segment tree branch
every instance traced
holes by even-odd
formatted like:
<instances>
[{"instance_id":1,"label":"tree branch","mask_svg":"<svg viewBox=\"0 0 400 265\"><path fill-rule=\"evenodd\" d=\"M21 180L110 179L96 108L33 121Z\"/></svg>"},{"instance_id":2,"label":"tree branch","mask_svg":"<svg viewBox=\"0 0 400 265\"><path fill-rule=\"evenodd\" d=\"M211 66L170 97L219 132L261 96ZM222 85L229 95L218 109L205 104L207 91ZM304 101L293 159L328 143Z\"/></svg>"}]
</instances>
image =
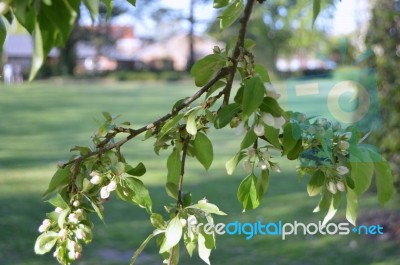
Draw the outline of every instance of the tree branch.
<instances>
[{"instance_id":1,"label":"tree branch","mask_svg":"<svg viewBox=\"0 0 400 265\"><path fill-rule=\"evenodd\" d=\"M186 160L187 150L191 137L190 133L185 139L183 145L182 149L181 168L180 177L178 187L178 192L177 207L177 211L182 205L183 207L182 195L183 185L183 181L185 170L185 164Z\"/></svg>"},{"instance_id":2,"label":"tree branch","mask_svg":"<svg viewBox=\"0 0 400 265\"><path fill-rule=\"evenodd\" d=\"M248 0L245 8L243 16L240 21L241 26L239 32L238 39L235 46L232 58L231 58L233 65L229 68L229 72L228 76L227 83L224 89L224 94L223 105L227 105L229 103L230 95L233 83L237 68L238 64L238 60L244 48L244 42L246 34L247 29L247 25L251 15L253 6L254 6L256 0Z\"/></svg>"}]
</instances>

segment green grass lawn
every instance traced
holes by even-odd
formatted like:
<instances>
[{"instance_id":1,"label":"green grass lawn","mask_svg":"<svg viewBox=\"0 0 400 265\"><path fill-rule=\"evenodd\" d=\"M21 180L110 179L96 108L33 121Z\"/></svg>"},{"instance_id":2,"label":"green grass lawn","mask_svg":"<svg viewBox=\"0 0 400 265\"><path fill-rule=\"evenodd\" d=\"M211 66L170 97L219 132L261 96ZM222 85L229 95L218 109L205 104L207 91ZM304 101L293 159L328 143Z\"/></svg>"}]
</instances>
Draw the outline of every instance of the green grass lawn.
<instances>
[{"instance_id":1,"label":"green grass lawn","mask_svg":"<svg viewBox=\"0 0 400 265\"><path fill-rule=\"evenodd\" d=\"M195 87L188 83L120 83L92 81L77 83L55 80L48 82L40 82L13 87L0 86L0 265L36 265L57 264L51 255L35 256L33 252L34 241L38 234L37 229L50 206L41 201L41 196L59 161L67 159L71 154L67 151L75 145L84 145L90 143L90 137L97 125L95 119L100 119L102 110L121 115L121 121L130 120L134 126L141 126L165 114L176 100L195 93ZM261 207L244 214L236 198L236 188L245 176L240 166L233 176L226 176L224 164L238 149L241 139L229 130L210 130L210 137L214 142L214 163L207 173L194 161L188 161L185 190L192 192L195 200L205 197L219 205L222 210L228 213L228 217L218 217L216 222L227 222L235 220L246 222L265 221L302 222L306 223L322 221L323 215L311 213L320 198L309 198L305 191L306 181L299 183L295 171L295 163L281 162L282 174L272 174L270 188ZM248 241L242 236L220 236L217 241L217 249L212 253L211 262L218 265L261 264L315 265L326 264L359 264L390 265L400 264L400 255L398 242L353 235L345 236L293 236L284 241L277 237L258 236ZM152 229L145 211L112 198L106 205L106 225L96 224L93 243L84 249L82 260L76 263L83 265L95 265L128 264L133 252ZM144 162L149 172L142 179L149 187L155 211L163 213L163 205L173 202L165 194L164 184L166 175L166 152L157 157L152 150L152 140L144 141L139 137L122 148L131 163ZM155 245L152 241L141 256L137 264L162 264ZM360 215L379 208L372 193L362 197ZM324 100L308 102L303 100L299 106L304 112L324 109ZM196 254L191 260L182 248L181 255L182 264L203 264ZM339 222L344 220L343 210L333 220ZM384 211L395 211L395 203L391 203Z\"/></svg>"}]
</instances>

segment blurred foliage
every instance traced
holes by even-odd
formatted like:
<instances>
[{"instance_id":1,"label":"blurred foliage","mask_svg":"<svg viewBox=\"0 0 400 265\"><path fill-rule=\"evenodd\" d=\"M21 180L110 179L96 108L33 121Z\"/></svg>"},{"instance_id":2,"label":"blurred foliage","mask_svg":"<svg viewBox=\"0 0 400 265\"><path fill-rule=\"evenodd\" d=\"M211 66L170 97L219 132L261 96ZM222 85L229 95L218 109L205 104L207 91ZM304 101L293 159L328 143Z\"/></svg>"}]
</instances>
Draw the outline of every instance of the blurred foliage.
<instances>
[{"instance_id":1,"label":"blurred foliage","mask_svg":"<svg viewBox=\"0 0 400 265\"><path fill-rule=\"evenodd\" d=\"M296 54L315 54L320 48L316 43L321 43L320 40L325 38L325 33L324 28L318 25L318 19L328 17L332 15L332 6L337 0L327 0L321 2L321 13L314 26L312 25L313 17L312 6L314 2L306 0L272 0L266 2L255 9L252 15L251 22L248 27L248 37L255 40L257 44L253 51L258 61L264 65L270 70L275 70L275 62L278 56L290 56ZM222 32L219 29L219 23L217 19L209 28L209 33L214 37L220 40L227 41L234 36L237 31L238 22L232 27Z\"/></svg>"},{"instance_id":2,"label":"blurred foliage","mask_svg":"<svg viewBox=\"0 0 400 265\"><path fill-rule=\"evenodd\" d=\"M399 176L400 170L400 128L399 124L400 120L400 95L399 91L400 87L400 80L398 77L400 66L400 1L396 0L383 0L377 1L372 13L372 18L365 43L372 46L375 56L371 65L376 67L377 71L382 113L383 124L381 132L375 133L372 141L379 143L385 155L390 162L396 179L398 190L400 190L400 180Z\"/></svg>"}]
</instances>

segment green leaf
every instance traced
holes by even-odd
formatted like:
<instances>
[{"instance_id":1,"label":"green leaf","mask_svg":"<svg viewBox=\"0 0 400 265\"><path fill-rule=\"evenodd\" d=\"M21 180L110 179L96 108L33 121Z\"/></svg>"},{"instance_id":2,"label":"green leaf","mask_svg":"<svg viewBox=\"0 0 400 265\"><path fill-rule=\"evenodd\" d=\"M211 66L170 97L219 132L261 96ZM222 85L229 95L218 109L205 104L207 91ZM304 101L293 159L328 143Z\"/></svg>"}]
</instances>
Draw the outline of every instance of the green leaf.
<instances>
[{"instance_id":1,"label":"green leaf","mask_svg":"<svg viewBox=\"0 0 400 265\"><path fill-rule=\"evenodd\" d=\"M142 181L136 178L132 177L125 179L130 189L133 191L134 195L131 200L136 203L141 207L146 209L148 213L151 213L152 205L152 201L149 193L147 188L145 186Z\"/></svg>"},{"instance_id":2,"label":"green leaf","mask_svg":"<svg viewBox=\"0 0 400 265\"><path fill-rule=\"evenodd\" d=\"M222 32L224 30L233 24L240 16L243 10L244 10L244 6L242 0L236 0L224 10L218 18L220 19L220 28Z\"/></svg>"},{"instance_id":3,"label":"green leaf","mask_svg":"<svg viewBox=\"0 0 400 265\"><path fill-rule=\"evenodd\" d=\"M341 199L341 194L342 193L338 192L332 196L332 198L330 206L328 212L325 217L322 224L324 226L333 218L337 211L340 205Z\"/></svg>"},{"instance_id":4,"label":"green leaf","mask_svg":"<svg viewBox=\"0 0 400 265\"><path fill-rule=\"evenodd\" d=\"M176 215L168 224L165 233L165 240L161 246L160 249L159 253L162 253L167 252L176 245L178 244L182 236L182 230L183 230L179 215Z\"/></svg>"},{"instance_id":5,"label":"green leaf","mask_svg":"<svg viewBox=\"0 0 400 265\"><path fill-rule=\"evenodd\" d=\"M307 191L310 197L311 196L315 196L321 193L323 187L325 182L325 177L324 173L320 170L317 170L312 176L309 181L307 187Z\"/></svg>"},{"instance_id":6,"label":"green leaf","mask_svg":"<svg viewBox=\"0 0 400 265\"><path fill-rule=\"evenodd\" d=\"M14 9L13 7L13 12L19 23L30 33L32 33L35 27L36 23L36 10L33 5L34 3L33 1L19 0L14 0L13 3Z\"/></svg>"},{"instance_id":7,"label":"green leaf","mask_svg":"<svg viewBox=\"0 0 400 265\"><path fill-rule=\"evenodd\" d=\"M257 180L256 190L257 188L257 196L259 201L261 202L262 199L268 188L269 184L269 171L267 170L262 170L261 173L261 178L260 176Z\"/></svg>"},{"instance_id":8,"label":"green leaf","mask_svg":"<svg viewBox=\"0 0 400 265\"><path fill-rule=\"evenodd\" d=\"M219 54L210 54L195 63L191 69L191 75L195 78L195 82L196 86L200 87L206 85L215 75L221 68L225 66L226 62L226 58L223 56Z\"/></svg>"},{"instance_id":9,"label":"green leaf","mask_svg":"<svg viewBox=\"0 0 400 265\"><path fill-rule=\"evenodd\" d=\"M99 0L83 0L84 3L87 9L88 9L91 16L92 21L95 21L98 16L99 11L99 7L100 3Z\"/></svg>"},{"instance_id":10,"label":"green leaf","mask_svg":"<svg viewBox=\"0 0 400 265\"><path fill-rule=\"evenodd\" d=\"M382 205L389 201L392 197L394 193L393 177L389 163L385 160L383 158L380 154L373 151L369 150L370 155L374 162L376 181L375 179L377 190L378 200Z\"/></svg>"},{"instance_id":11,"label":"green leaf","mask_svg":"<svg viewBox=\"0 0 400 265\"><path fill-rule=\"evenodd\" d=\"M153 226L160 229L164 229L166 228L166 224L161 214L156 213L152 213L150 217L151 222Z\"/></svg>"},{"instance_id":12,"label":"green leaf","mask_svg":"<svg viewBox=\"0 0 400 265\"><path fill-rule=\"evenodd\" d=\"M248 176L240 183L237 194L238 200L242 203L244 210L244 211L257 208L260 204L260 201L257 195L257 178L252 172L252 174Z\"/></svg>"},{"instance_id":13,"label":"green leaf","mask_svg":"<svg viewBox=\"0 0 400 265\"><path fill-rule=\"evenodd\" d=\"M350 188L348 188L346 192L347 205L346 210L346 218L349 222L355 226L356 224L356 220L358 212L358 195Z\"/></svg>"},{"instance_id":14,"label":"green leaf","mask_svg":"<svg viewBox=\"0 0 400 265\"><path fill-rule=\"evenodd\" d=\"M175 127L180 120L181 120L184 115L184 113L181 113L179 114L167 121L161 129L159 134L159 138L161 138L166 135L166 134L170 132L170 130Z\"/></svg>"},{"instance_id":15,"label":"green leaf","mask_svg":"<svg viewBox=\"0 0 400 265\"><path fill-rule=\"evenodd\" d=\"M243 149L247 148L254 144L254 143L258 138L259 137L255 134L253 129L250 129L246 134L244 138L241 143L240 148Z\"/></svg>"},{"instance_id":16,"label":"green leaf","mask_svg":"<svg viewBox=\"0 0 400 265\"><path fill-rule=\"evenodd\" d=\"M266 68L260 64L255 64L254 68L255 72L256 72L263 82L271 83L271 81L268 72Z\"/></svg>"},{"instance_id":17,"label":"green leaf","mask_svg":"<svg viewBox=\"0 0 400 265\"><path fill-rule=\"evenodd\" d=\"M206 213L207 214L214 214L221 215L225 215L227 214L223 212L215 205L207 202L203 202L201 201L198 203L187 207L185 208L192 209L197 209L202 211Z\"/></svg>"},{"instance_id":18,"label":"green leaf","mask_svg":"<svg viewBox=\"0 0 400 265\"><path fill-rule=\"evenodd\" d=\"M194 236L192 241L192 239L188 234L187 229L184 234L184 243L187 251L190 257L192 257L194 251L196 247L196 242Z\"/></svg>"},{"instance_id":19,"label":"green leaf","mask_svg":"<svg viewBox=\"0 0 400 265\"><path fill-rule=\"evenodd\" d=\"M106 19L107 21L110 17L113 7L113 1L111 0L101 0L104 4L106 7L107 11L106 15Z\"/></svg>"},{"instance_id":20,"label":"green leaf","mask_svg":"<svg viewBox=\"0 0 400 265\"><path fill-rule=\"evenodd\" d=\"M228 161L226 162L225 166L228 175L232 175L238 164L246 155L245 156L245 152L241 151L240 151L232 158Z\"/></svg>"},{"instance_id":21,"label":"green leaf","mask_svg":"<svg viewBox=\"0 0 400 265\"><path fill-rule=\"evenodd\" d=\"M224 127L231 122L231 121L240 110L240 105L237 103L232 103L225 106L218 111L217 116L215 120L214 125L216 129L220 129Z\"/></svg>"},{"instance_id":22,"label":"green leaf","mask_svg":"<svg viewBox=\"0 0 400 265\"><path fill-rule=\"evenodd\" d=\"M134 6L136 6L136 0L127 0L128 2L129 3Z\"/></svg>"},{"instance_id":23,"label":"green leaf","mask_svg":"<svg viewBox=\"0 0 400 265\"><path fill-rule=\"evenodd\" d=\"M125 173L125 164L121 162L117 162L117 163L111 166L110 168L113 173L118 176L123 175L121 174Z\"/></svg>"},{"instance_id":24,"label":"green leaf","mask_svg":"<svg viewBox=\"0 0 400 265\"><path fill-rule=\"evenodd\" d=\"M125 166L125 172L130 175L132 176L136 176L138 177L142 176L146 173L146 169L145 165L141 162L134 168L132 166L128 165Z\"/></svg>"},{"instance_id":25,"label":"green leaf","mask_svg":"<svg viewBox=\"0 0 400 265\"><path fill-rule=\"evenodd\" d=\"M302 139L298 140L294 148L292 150L291 149L287 155L287 158L290 160L296 160L304 150L302 140L300 140Z\"/></svg>"},{"instance_id":26,"label":"green leaf","mask_svg":"<svg viewBox=\"0 0 400 265\"><path fill-rule=\"evenodd\" d=\"M62 229L64 226L66 219L70 212L70 209L68 208L66 209L61 211L58 217L57 222L60 229Z\"/></svg>"},{"instance_id":27,"label":"green leaf","mask_svg":"<svg viewBox=\"0 0 400 265\"><path fill-rule=\"evenodd\" d=\"M243 108L243 120L247 120L251 114L252 114L256 111L263 101L263 98L265 93L265 89L264 85L262 81L259 77L253 77L253 78L245 80L244 85L242 108Z\"/></svg>"},{"instance_id":28,"label":"green leaf","mask_svg":"<svg viewBox=\"0 0 400 265\"><path fill-rule=\"evenodd\" d=\"M113 120L112 115L108 112L102 112L102 114L106 121L112 121Z\"/></svg>"},{"instance_id":29,"label":"green leaf","mask_svg":"<svg viewBox=\"0 0 400 265\"><path fill-rule=\"evenodd\" d=\"M270 97L265 97L262 102L260 106L260 110L263 112L269 113L275 117L279 117L283 115L284 112L275 99Z\"/></svg>"},{"instance_id":30,"label":"green leaf","mask_svg":"<svg viewBox=\"0 0 400 265\"><path fill-rule=\"evenodd\" d=\"M35 27L33 31L34 46L34 50L32 59L32 63L30 72L29 81L32 81L33 79L36 75L42 65L44 61L44 57L43 44L42 34L39 26L36 22Z\"/></svg>"},{"instance_id":31,"label":"green leaf","mask_svg":"<svg viewBox=\"0 0 400 265\"><path fill-rule=\"evenodd\" d=\"M187 206L191 205L192 199L192 194L189 192L188 192L184 194L183 197L183 207L187 207Z\"/></svg>"},{"instance_id":32,"label":"green leaf","mask_svg":"<svg viewBox=\"0 0 400 265\"><path fill-rule=\"evenodd\" d=\"M266 125L264 127L264 135L268 141L270 143L275 147L279 149L282 149L281 144L279 140L279 129L276 129L270 126Z\"/></svg>"},{"instance_id":33,"label":"green leaf","mask_svg":"<svg viewBox=\"0 0 400 265\"><path fill-rule=\"evenodd\" d=\"M364 151L359 149L350 148L350 161L351 169L350 173L351 177L355 184L354 192L359 195L365 192L369 187L371 183L374 168L374 164L371 161L368 151Z\"/></svg>"},{"instance_id":34,"label":"green leaf","mask_svg":"<svg viewBox=\"0 0 400 265\"><path fill-rule=\"evenodd\" d=\"M47 231L47 232L42 233L37 239L35 243L34 250L36 254L41 255L42 255L50 251L56 243L58 238L58 234L55 232L51 231Z\"/></svg>"},{"instance_id":35,"label":"green leaf","mask_svg":"<svg viewBox=\"0 0 400 265\"><path fill-rule=\"evenodd\" d=\"M172 197L173 198L177 199L178 189L178 184L181 171L180 149L176 148L175 147L173 151L171 154L168 158L167 163L167 167L168 171L166 188L167 190L168 195Z\"/></svg>"},{"instance_id":36,"label":"green leaf","mask_svg":"<svg viewBox=\"0 0 400 265\"><path fill-rule=\"evenodd\" d=\"M208 138L204 133L198 133L195 138L194 143L195 155L199 162L204 166L207 171L211 165L213 161L213 147L211 142Z\"/></svg>"},{"instance_id":37,"label":"green leaf","mask_svg":"<svg viewBox=\"0 0 400 265\"><path fill-rule=\"evenodd\" d=\"M105 223L104 214L103 212L98 206L91 198L84 194L83 194L90 203L93 209L96 213L100 220L104 223ZM118 188L121 185L117 185L117 190Z\"/></svg>"},{"instance_id":38,"label":"green leaf","mask_svg":"<svg viewBox=\"0 0 400 265\"><path fill-rule=\"evenodd\" d=\"M318 212L323 211L328 209L331 203L332 198L332 194L328 191L327 192L326 188L325 188L322 193L321 199L318 205L313 211L314 212Z\"/></svg>"},{"instance_id":39,"label":"green leaf","mask_svg":"<svg viewBox=\"0 0 400 265\"><path fill-rule=\"evenodd\" d=\"M229 4L230 0L214 0L214 2L213 7L217 9L220 8L227 6Z\"/></svg>"},{"instance_id":40,"label":"green leaf","mask_svg":"<svg viewBox=\"0 0 400 265\"><path fill-rule=\"evenodd\" d=\"M133 265L136 261L136 260L141 253L153 237L155 236L154 233L151 233L142 243L140 246L135 252L131 259L130 264L131 265Z\"/></svg>"},{"instance_id":41,"label":"green leaf","mask_svg":"<svg viewBox=\"0 0 400 265\"><path fill-rule=\"evenodd\" d=\"M71 166L69 165L64 168L59 168L53 176L51 180L47 189L42 196L43 196L43 198L47 197L50 193L54 192L57 188L67 185L69 182L69 178L71 174Z\"/></svg>"},{"instance_id":42,"label":"green leaf","mask_svg":"<svg viewBox=\"0 0 400 265\"><path fill-rule=\"evenodd\" d=\"M202 232L198 234L198 252L199 256L206 264L210 265L209 256L210 258L211 250L212 248L209 247L213 240L212 239L212 235L208 235Z\"/></svg>"},{"instance_id":43,"label":"green leaf","mask_svg":"<svg viewBox=\"0 0 400 265\"><path fill-rule=\"evenodd\" d=\"M169 257L168 264L171 265L178 265L179 261L180 253L180 247L178 243L177 245L175 245L172 252L172 256Z\"/></svg>"},{"instance_id":44,"label":"green leaf","mask_svg":"<svg viewBox=\"0 0 400 265\"><path fill-rule=\"evenodd\" d=\"M47 201L51 204L56 207L58 207L62 209L66 209L70 207L69 206L68 203L66 203L62 196L59 194L57 194L57 195L53 197L49 200Z\"/></svg>"},{"instance_id":45,"label":"green leaf","mask_svg":"<svg viewBox=\"0 0 400 265\"><path fill-rule=\"evenodd\" d=\"M320 4L320 0L313 0L313 20L312 24L314 25L315 22L320 12L321 7Z\"/></svg>"},{"instance_id":46,"label":"green leaf","mask_svg":"<svg viewBox=\"0 0 400 265\"><path fill-rule=\"evenodd\" d=\"M192 135L196 135L197 133L197 126L196 119L198 110L193 110L188 116L186 125L186 129L188 133Z\"/></svg>"},{"instance_id":47,"label":"green leaf","mask_svg":"<svg viewBox=\"0 0 400 265\"><path fill-rule=\"evenodd\" d=\"M283 145L283 155L285 155L289 153L296 145L298 141L301 137L301 129L299 125L295 123L287 123L283 128L283 139L282 143Z\"/></svg>"},{"instance_id":48,"label":"green leaf","mask_svg":"<svg viewBox=\"0 0 400 265\"><path fill-rule=\"evenodd\" d=\"M2 54L3 46L6 38L7 32L6 27L2 18L0 16L0 54Z\"/></svg>"}]
</instances>

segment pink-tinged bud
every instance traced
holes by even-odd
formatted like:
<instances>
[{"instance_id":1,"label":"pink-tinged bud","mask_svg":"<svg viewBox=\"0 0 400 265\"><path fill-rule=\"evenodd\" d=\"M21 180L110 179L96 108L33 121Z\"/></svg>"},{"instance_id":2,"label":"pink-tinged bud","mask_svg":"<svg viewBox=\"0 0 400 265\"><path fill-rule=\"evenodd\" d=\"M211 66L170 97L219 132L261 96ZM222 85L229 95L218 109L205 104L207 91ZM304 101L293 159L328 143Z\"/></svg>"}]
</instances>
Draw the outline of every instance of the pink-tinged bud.
<instances>
[{"instance_id":1,"label":"pink-tinged bud","mask_svg":"<svg viewBox=\"0 0 400 265\"><path fill-rule=\"evenodd\" d=\"M254 133L258 136L264 136L264 126L265 125L259 124L255 126L254 129Z\"/></svg>"},{"instance_id":2,"label":"pink-tinged bud","mask_svg":"<svg viewBox=\"0 0 400 265\"><path fill-rule=\"evenodd\" d=\"M78 260L81 258L82 254L80 252L76 252L75 255L75 259Z\"/></svg>"},{"instance_id":3,"label":"pink-tinged bud","mask_svg":"<svg viewBox=\"0 0 400 265\"><path fill-rule=\"evenodd\" d=\"M327 186L328 191L332 193L332 194L336 194L337 190L337 188L335 184L336 183L330 182L329 182Z\"/></svg>"},{"instance_id":4,"label":"pink-tinged bud","mask_svg":"<svg viewBox=\"0 0 400 265\"><path fill-rule=\"evenodd\" d=\"M244 168L245 172L250 173L252 171L252 167L250 161L248 160L244 160L243 163L243 170Z\"/></svg>"},{"instance_id":5,"label":"pink-tinged bud","mask_svg":"<svg viewBox=\"0 0 400 265\"><path fill-rule=\"evenodd\" d=\"M342 181L338 181L336 184L337 190L342 191L340 192L344 192L346 189L344 183Z\"/></svg>"}]
</instances>

